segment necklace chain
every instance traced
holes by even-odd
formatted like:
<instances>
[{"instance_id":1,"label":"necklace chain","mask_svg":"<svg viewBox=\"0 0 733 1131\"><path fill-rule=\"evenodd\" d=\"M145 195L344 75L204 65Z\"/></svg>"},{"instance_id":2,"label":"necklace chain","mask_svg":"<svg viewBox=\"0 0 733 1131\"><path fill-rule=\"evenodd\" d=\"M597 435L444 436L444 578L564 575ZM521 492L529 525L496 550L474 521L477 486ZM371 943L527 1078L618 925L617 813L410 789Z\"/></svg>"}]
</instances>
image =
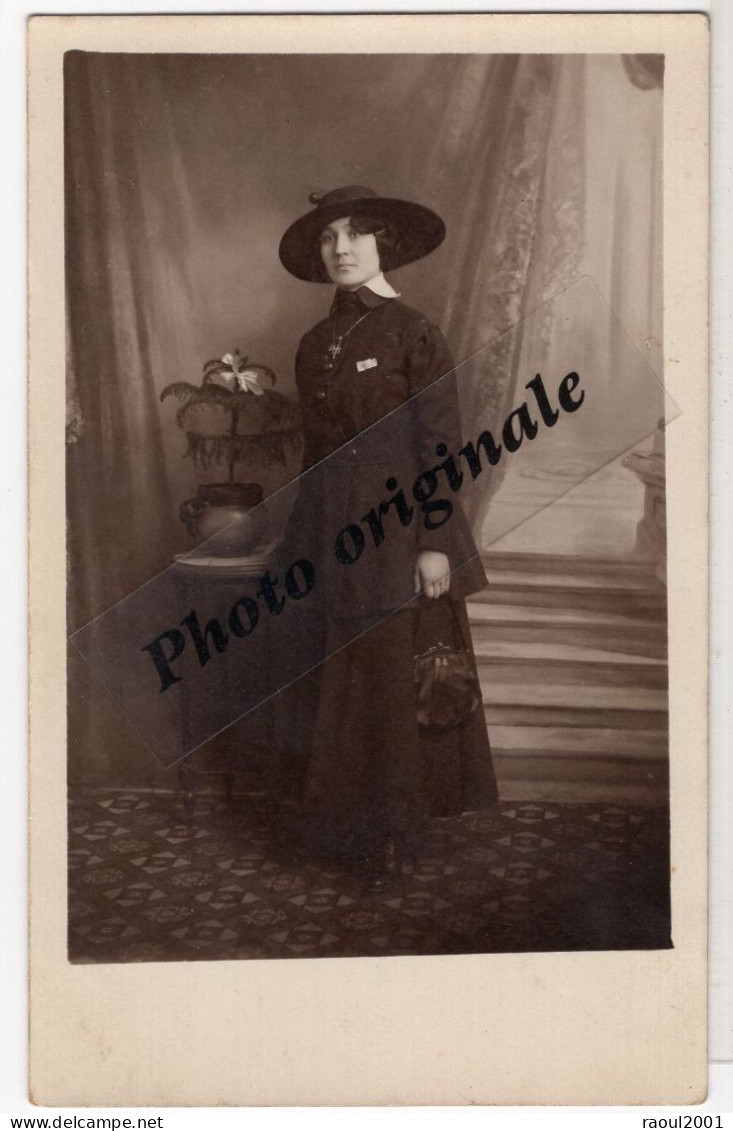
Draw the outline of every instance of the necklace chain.
<instances>
[{"instance_id":1,"label":"necklace chain","mask_svg":"<svg viewBox=\"0 0 733 1131\"><path fill-rule=\"evenodd\" d=\"M327 349L329 360L326 367L331 369L339 357L342 351L344 341L363 320L370 314L374 308L371 308L363 314L343 333L337 337L334 336L331 343Z\"/></svg>"}]
</instances>

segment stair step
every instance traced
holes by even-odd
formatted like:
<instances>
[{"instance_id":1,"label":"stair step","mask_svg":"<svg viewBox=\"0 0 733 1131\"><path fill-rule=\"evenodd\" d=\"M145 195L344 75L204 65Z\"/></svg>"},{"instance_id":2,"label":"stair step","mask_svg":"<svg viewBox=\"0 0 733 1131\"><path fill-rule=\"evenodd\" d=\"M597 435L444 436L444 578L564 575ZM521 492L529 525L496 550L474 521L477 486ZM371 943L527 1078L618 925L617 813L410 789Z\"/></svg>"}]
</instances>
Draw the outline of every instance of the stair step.
<instances>
[{"instance_id":1,"label":"stair step","mask_svg":"<svg viewBox=\"0 0 733 1131\"><path fill-rule=\"evenodd\" d=\"M495 584L500 586L513 585L524 588L528 586L541 589L560 587L567 589L582 589L624 591L653 594L666 598L666 590L652 575L630 575L621 573L614 569L598 570L591 573L567 571L544 571L521 568L498 568L487 563L486 570L490 588Z\"/></svg>"},{"instance_id":2,"label":"stair step","mask_svg":"<svg viewBox=\"0 0 733 1131\"><path fill-rule=\"evenodd\" d=\"M639 784L646 782L666 782L668 778L668 769L666 761L648 762L619 761L611 759L596 759L583 766L575 759L564 759L558 756L548 756L544 758L523 759L511 754L505 754L499 751L493 756L497 775L500 780L531 780L533 776L545 780L577 780L621 783L627 781Z\"/></svg>"},{"instance_id":3,"label":"stair step","mask_svg":"<svg viewBox=\"0 0 733 1131\"><path fill-rule=\"evenodd\" d=\"M655 586L659 584L656 578L656 562L650 559L630 558L592 558L574 555L556 554L542 554L485 550L480 554L482 563L488 571L508 571L519 570L544 574L559 573L584 575L599 574L612 574L617 577L624 576L649 584L653 578Z\"/></svg>"},{"instance_id":4,"label":"stair step","mask_svg":"<svg viewBox=\"0 0 733 1131\"><path fill-rule=\"evenodd\" d=\"M519 726L493 726L490 735L492 750L496 754L513 758L532 761L554 755L566 760L580 760L589 762L611 758L619 762L633 761L646 762L666 761L668 754L668 736L666 730L628 730L611 727L585 728L581 727Z\"/></svg>"},{"instance_id":5,"label":"stair step","mask_svg":"<svg viewBox=\"0 0 733 1131\"><path fill-rule=\"evenodd\" d=\"M602 785L597 782L544 780L536 778L531 780L499 781L500 800L517 802L610 805L640 805L652 807L664 806L668 803L668 786L664 783L648 782L632 785L628 782Z\"/></svg>"},{"instance_id":6,"label":"stair step","mask_svg":"<svg viewBox=\"0 0 733 1131\"><path fill-rule=\"evenodd\" d=\"M666 659L667 651L666 625L657 618L653 621L644 621L638 616L634 617L595 610L513 605L502 606L469 602L467 606L472 639L477 647L481 642L503 641L515 644L542 644L596 647L637 656Z\"/></svg>"},{"instance_id":7,"label":"stair step","mask_svg":"<svg viewBox=\"0 0 733 1131\"><path fill-rule=\"evenodd\" d=\"M640 670L666 670L666 663L662 660L641 657L619 651L613 651L599 647L559 644L550 647L542 643L528 643L519 648L515 644L497 639L484 639L480 637L475 643L475 654L483 659L509 662L544 661L551 663L558 662L596 664L611 664L616 663L620 666L629 665Z\"/></svg>"},{"instance_id":8,"label":"stair step","mask_svg":"<svg viewBox=\"0 0 733 1131\"><path fill-rule=\"evenodd\" d=\"M637 711L651 712L666 716L668 700L666 691L635 686L627 687L615 687L587 684L577 694L571 685L549 683L524 685L480 678L484 702L490 706L562 709L572 711L578 709L588 709L612 711L622 715L626 712Z\"/></svg>"},{"instance_id":9,"label":"stair step","mask_svg":"<svg viewBox=\"0 0 733 1131\"><path fill-rule=\"evenodd\" d=\"M667 688L667 672L664 666L657 668L637 668L619 663L602 664L555 662L550 660L531 662L496 660L479 660L478 666L479 678L492 688L499 685L509 685L522 688L525 702L535 702L534 687L551 687L557 689L563 686L576 690L575 701L586 705L590 702L584 691L601 686L614 689L645 688L663 691Z\"/></svg>"},{"instance_id":10,"label":"stair step","mask_svg":"<svg viewBox=\"0 0 733 1131\"><path fill-rule=\"evenodd\" d=\"M638 631L640 627L647 632L653 632L663 638L666 634L664 621L656 620L652 623L640 625L638 616L610 610L601 612L583 608L540 606L535 607L524 604L495 604L477 600L477 594L467 601L468 614L472 624L480 625L484 624L537 627L591 627L599 631L612 630L625 630L630 635Z\"/></svg>"},{"instance_id":11,"label":"stair step","mask_svg":"<svg viewBox=\"0 0 733 1131\"><path fill-rule=\"evenodd\" d=\"M581 782L586 785L596 784L602 791L611 786L667 788L668 784L668 771L666 762L652 763L634 763L600 759L587 765L579 765L576 760L553 758L527 760L497 753L494 757L494 765L500 786L519 781L570 782Z\"/></svg>"},{"instance_id":12,"label":"stair step","mask_svg":"<svg viewBox=\"0 0 733 1131\"><path fill-rule=\"evenodd\" d=\"M662 805L668 796L667 671L666 591L655 576L655 563L632 560L591 560L562 555L533 555L489 551L482 554L490 587L470 597L468 612L501 797L537 800L634 800Z\"/></svg>"},{"instance_id":13,"label":"stair step","mask_svg":"<svg viewBox=\"0 0 733 1131\"><path fill-rule=\"evenodd\" d=\"M526 726L576 728L614 728L626 730L650 730L661 729L666 723L666 712L658 709L628 709L620 710L618 706L611 708L581 706L575 707L563 705L529 705L525 703L498 703L487 694L484 697L484 708L490 732L497 726Z\"/></svg>"},{"instance_id":14,"label":"stair step","mask_svg":"<svg viewBox=\"0 0 733 1131\"><path fill-rule=\"evenodd\" d=\"M639 631L635 637L630 637L626 630L609 628L595 630L591 624L574 626L564 624L535 626L500 623L493 625L484 623L476 624L471 622L471 636L476 647L482 641L501 641L517 646L532 644L560 645L567 644L583 647L600 647L612 652L622 652L628 655L666 660L667 650L666 637L653 630L649 633Z\"/></svg>"},{"instance_id":15,"label":"stair step","mask_svg":"<svg viewBox=\"0 0 733 1131\"><path fill-rule=\"evenodd\" d=\"M570 645L528 643L520 646L501 641L478 641L473 644L480 673L489 682L539 684L572 684L578 688L601 684L605 686L638 686L664 689L667 685L667 667L663 660Z\"/></svg>"},{"instance_id":16,"label":"stair step","mask_svg":"<svg viewBox=\"0 0 733 1131\"><path fill-rule=\"evenodd\" d=\"M511 580L503 578L490 581L489 587L471 596L471 603L487 605L518 605L543 608L549 607L594 610L657 621L663 621L666 609L666 595L664 590L643 589L619 586L597 586L559 578L545 579L542 585L516 578Z\"/></svg>"}]
</instances>

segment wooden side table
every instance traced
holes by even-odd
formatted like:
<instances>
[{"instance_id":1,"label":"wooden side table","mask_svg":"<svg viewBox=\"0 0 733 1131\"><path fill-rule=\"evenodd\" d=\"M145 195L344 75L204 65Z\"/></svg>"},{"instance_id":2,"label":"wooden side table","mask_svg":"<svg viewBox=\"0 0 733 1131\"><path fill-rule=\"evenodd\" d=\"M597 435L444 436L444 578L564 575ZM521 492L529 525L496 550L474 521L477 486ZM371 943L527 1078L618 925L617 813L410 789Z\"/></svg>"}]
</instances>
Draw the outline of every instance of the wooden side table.
<instances>
[{"instance_id":1,"label":"wooden side table","mask_svg":"<svg viewBox=\"0 0 733 1131\"><path fill-rule=\"evenodd\" d=\"M266 702L248 717L231 724L205 744L183 758L175 767L181 792L185 819L191 824L195 813L198 787L204 777L223 777L226 801L231 803L234 795L235 776L239 774L257 774L257 759L272 753L274 742L274 719L271 704ZM184 607L200 595L203 587L211 598L212 607L217 605L217 594L226 598L239 581L259 577L267 571L269 562L265 552L244 557L218 557L198 555L194 552L177 556L172 568L175 582L179 589ZM181 722L185 732L188 721L184 713Z\"/></svg>"}]
</instances>

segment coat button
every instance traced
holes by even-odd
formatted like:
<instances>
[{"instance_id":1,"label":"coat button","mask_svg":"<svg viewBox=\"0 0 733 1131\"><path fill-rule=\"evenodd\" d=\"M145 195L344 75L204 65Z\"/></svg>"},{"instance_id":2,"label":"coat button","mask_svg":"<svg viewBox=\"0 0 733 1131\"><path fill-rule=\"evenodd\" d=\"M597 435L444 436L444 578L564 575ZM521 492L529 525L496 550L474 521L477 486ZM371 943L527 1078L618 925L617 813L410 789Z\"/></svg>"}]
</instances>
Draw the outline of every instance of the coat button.
<instances>
[{"instance_id":1,"label":"coat button","mask_svg":"<svg viewBox=\"0 0 733 1131\"><path fill-rule=\"evenodd\" d=\"M319 390L316 395L317 399L321 400L325 399L327 394L325 390Z\"/></svg>"}]
</instances>

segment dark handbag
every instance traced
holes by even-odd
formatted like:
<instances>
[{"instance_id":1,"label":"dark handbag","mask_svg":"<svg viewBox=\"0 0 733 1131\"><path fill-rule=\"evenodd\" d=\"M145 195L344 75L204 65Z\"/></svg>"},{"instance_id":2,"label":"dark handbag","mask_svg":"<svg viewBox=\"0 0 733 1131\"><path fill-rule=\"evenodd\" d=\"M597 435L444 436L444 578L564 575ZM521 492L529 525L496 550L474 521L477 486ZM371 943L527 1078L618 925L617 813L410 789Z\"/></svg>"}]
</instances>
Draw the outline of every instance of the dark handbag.
<instances>
[{"instance_id":1,"label":"dark handbag","mask_svg":"<svg viewBox=\"0 0 733 1131\"><path fill-rule=\"evenodd\" d=\"M414 664L417 720L419 724L426 727L449 728L467 721L482 701L479 682L476 674L471 650L463 639L462 627L457 617L452 600L448 599L453 623L458 629L458 635L465 646L457 648L454 643L437 642L426 650L416 655Z\"/></svg>"}]
</instances>

